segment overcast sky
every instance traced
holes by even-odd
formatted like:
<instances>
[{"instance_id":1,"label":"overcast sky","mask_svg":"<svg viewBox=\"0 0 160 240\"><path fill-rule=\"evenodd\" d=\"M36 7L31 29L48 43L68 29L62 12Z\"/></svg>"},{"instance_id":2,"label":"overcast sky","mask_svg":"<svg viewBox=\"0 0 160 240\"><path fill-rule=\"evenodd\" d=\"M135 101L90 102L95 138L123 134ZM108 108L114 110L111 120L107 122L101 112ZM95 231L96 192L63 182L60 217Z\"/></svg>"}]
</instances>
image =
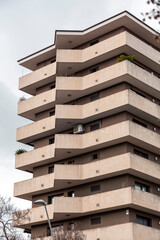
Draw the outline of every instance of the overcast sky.
<instances>
[{"instance_id":1,"label":"overcast sky","mask_svg":"<svg viewBox=\"0 0 160 240\"><path fill-rule=\"evenodd\" d=\"M16 143L16 128L26 124L29 122L22 118L16 116L18 99L22 96L28 96L25 93L18 91L18 78L27 72L27 70L17 65L17 60L22 58L47 46L53 44L55 29L69 29L82 30L123 11L127 10L140 19L142 19L140 12L143 12L150 7L146 5L146 0L61 0L0 0L0 194L4 196L13 196L13 182L20 181L32 177L31 175L19 170L14 170L14 152L19 148L25 148L29 150L29 147ZM29 207L30 205L29 201L19 200L14 198L15 203L22 208ZM153 22L146 22L154 28L158 31L158 25Z\"/></svg>"}]
</instances>

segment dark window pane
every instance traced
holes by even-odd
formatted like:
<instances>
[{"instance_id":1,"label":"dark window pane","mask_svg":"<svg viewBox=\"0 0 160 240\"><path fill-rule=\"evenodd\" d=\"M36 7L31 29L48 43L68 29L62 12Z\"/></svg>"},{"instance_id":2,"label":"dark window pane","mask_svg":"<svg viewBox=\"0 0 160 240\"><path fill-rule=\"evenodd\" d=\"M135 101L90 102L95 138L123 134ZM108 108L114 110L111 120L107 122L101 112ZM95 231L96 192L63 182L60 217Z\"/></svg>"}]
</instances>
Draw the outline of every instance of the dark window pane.
<instances>
[{"instance_id":1,"label":"dark window pane","mask_svg":"<svg viewBox=\"0 0 160 240\"><path fill-rule=\"evenodd\" d=\"M96 153L92 155L92 158L93 160L98 159L98 154Z\"/></svg>"},{"instance_id":2,"label":"dark window pane","mask_svg":"<svg viewBox=\"0 0 160 240\"><path fill-rule=\"evenodd\" d=\"M95 68L90 69L90 73L93 73L99 70L99 67L95 67Z\"/></svg>"},{"instance_id":3,"label":"dark window pane","mask_svg":"<svg viewBox=\"0 0 160 240\"><path fill-rule=\"evenodd\" d=\"M151 220L152 219L148 218L142 216L136 215L136 223L147 226L151 226Z\"/></svg>"},{"instance_id":4,"label":"dark window pane","mask_svg":"<svg viewBox=\"0 0 160 240\"><path fill-rule=\"evenodd\" d=\"M99 129L99 123L97 123L90 126L90 131L93 131Z\"/></svg>"},{"instance_id":5,"label":"dark window pane","mask_svg":"<svg viewBox=\"0 0 160 240\"><path fill-rule=\"evenodd\" d=\"M48 169L48 173L53 173L54 171L54 166L50 166Z\"/></svg>"},{"instance_id":6,"label":"dark window pane","mask_svg":"<svg viewBox=\"0 0 160 240\"><path fill-rule=\"evenodd\" d=\"M97 38L96 40L95 40L91 42L90 41L90 46L94 45L100 42L99 41Z\"/></svg>"},{"instance_id":7,"label":"dark window pane","mask_svg":"<svg viewBox=\"0 0 160 240\"><path fill-rule=\"evenodd\" d=\"M50 140L49 138L49 144L53 144L55 140L55 138L51 138Z\"/></svg>"},{"instance_id":8,"label":"dark window pane","mask_svg":"<svg viewBox=\"0 0 160 240\"><path fill-rule=\"evenodd\" d=\"M74 160L70 160L69 162L68 160L68 164L74 164Z\"/></svg>"},{"instance_id":9,"label":"dark window pane","mask_svg":"<svg viewBox=\"0 0 160 240\"><path fill-rule=\"evenodd\" d=\"M55 81L51 86L50 84L50 89L54 89L55 87Z\"/></svg>"},{"instance_id":10,"label":"dark window pane","mask_svg":"<svg viewBox=\"0 0 160 240\"><path fill-rule=\"evenodd\" d=\"M135 187L136 189L144 191L149 192L149 186L146 185L142 183L136 182L135 183Z\"/></svg>"},{"instance_id":11,"label":"dark window pane","mask_svg":"<svg viewBox=\"0 0 160 240\"><path fill-rule=\"evenodd\" d=\"M135 154L144 158L148 159L149 157L150 156L146 153L140 151L136 149L134 149L134 154Z\"/></svg>"},{"instance_id":12,"label":"dark window pane","mask_svg":"<svg viewBox=\"0 0 160 240\"><path fill-rule=\"evenodd\" d=\"M100 191L100 185L94 185L92 186L91 187L91 192Z\"/></svg>"},{"instance_id":13,"label":"dark window pane","mask_svg":"<svg viewBox=\"0 0 160 240\"><path fill-rule=\"evenodd\" d=\"M101 222L101 218L99 217L94 217L96 218L91 218L91 225L100 224Z\"/></svg>"},{"instance_id":14,"label":"dark window pane","mask_svg":"<svg viewBox=\"0 0 160 240\"><path fill-rule=\"evenodd\" d=\"M99 99L99 95L101 94L98 93L93 95L90 97L90 100L91 102Z\"/></svg>"},{"instance_id":15,"label":"dark window pane","mask_svg":"<svg viewBox=\"0 0 160 240\"><path fill-rule=\"evenodd\" d=\"M48 204L53 204L54 202L54 198L57 197L63 197L64 195L65 194L61 193L60 194L48 196Z\"/></svg>"},{"instance_id":16,"label":"dark window pane","mask_svg":"<svg viewBox=\"0 0 160 240\"><path fill-rule=\"evenodd\" d=\"M50 116L56 115L55 114L55 110L54 110L50 112Z\"/></svg>"},{"instance_id":17,"label":"dark window pane","mask_svg":"<svg viewBox=\"0 0 160 240\"><path fill-rule=\"evenodd\" d=\"M147 128L147 124L144 123L136 119L132 119L133 122L146 128Z\"/></svg>"},{"instance_id":18,"label":"dark window pane","mask_svg":"<svg viewBox=\"0 0 160 240\"><path fill-rule=\"evenodd\" d=\"M140 92L139 92L136 90L131 88L132 91L141 96L145 98L146 98L146 96Z\"/></svg>"},{"instance_id":19,"label":"dark window pane","mask_svg":"<svg viewBox=\"0 0 160 240\"><path fill-rule=\"evenodd\" d=\"M69 191L68 193L68 197L75 197L75 195L74 191Z\"/></svg>"}]
</instances>

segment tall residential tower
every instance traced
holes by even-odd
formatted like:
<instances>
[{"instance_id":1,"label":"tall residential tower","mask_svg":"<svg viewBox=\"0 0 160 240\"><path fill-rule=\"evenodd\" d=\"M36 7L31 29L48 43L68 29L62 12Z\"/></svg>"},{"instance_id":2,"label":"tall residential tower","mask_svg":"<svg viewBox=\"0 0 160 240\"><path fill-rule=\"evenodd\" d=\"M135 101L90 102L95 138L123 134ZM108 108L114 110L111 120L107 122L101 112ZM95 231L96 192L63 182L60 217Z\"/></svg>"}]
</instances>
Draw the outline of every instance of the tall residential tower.
<instances>
[{"instance_id":1,"label":"tall residential tower","mask_svg":"<svg viewBox=\"0 0 160 240\"><path fill-rule=\"evenodd\" d=\"M15 162L15 168L33 173L33 178L25 181L15 183L14 196L32 201L42 199L46 202L53 230L67 222L73 229L75 225L86 234L88 240L160 240L160 126L158 121L160 117L160 45L154 38L155 31L127 12L124 12L83 31L56 31L54 45L50 46L20 60L18 64L33 71L19 79L19 89L34 96L18 103L18 115L34 121L32 123L17 129L17 141L33 146L34 150L17 155ZM50 234L44 207L37 207L33 204L28 217L14 224L31 232L31 239L38 239L42 236L47 240ZM117 62L119 55L136 56L133 61L126 60Z\"/></svg>"}]
</instances>

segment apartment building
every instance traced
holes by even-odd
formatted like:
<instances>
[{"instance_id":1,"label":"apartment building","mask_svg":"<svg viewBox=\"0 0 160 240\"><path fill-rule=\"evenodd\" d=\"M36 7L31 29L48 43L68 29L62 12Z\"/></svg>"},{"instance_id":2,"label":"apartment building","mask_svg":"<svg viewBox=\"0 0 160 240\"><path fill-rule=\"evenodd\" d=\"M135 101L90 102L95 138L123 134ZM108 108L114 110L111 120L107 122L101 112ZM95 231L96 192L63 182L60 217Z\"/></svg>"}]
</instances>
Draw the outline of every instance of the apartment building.
<instances>
[{"instance_id":1,"label":"apartment building","mask_svg":"<svg viewBox=\"0 0 160 240\"><path fill-rule=\"evenodd\" d=\"M45 240L50 239L50 234L46 214L43 206L35 206L33 202L41 198L46 202L53 231L67 222L73 229L76 224L77 229L83 230L89 240L160 240L160 126L158 121L160 117L160 59L159 44L154 38L155 31L126 11L82 31L56 31L54 45L50 46L20 60L18 64L33 71L19 78L19 89L33 96L18 103L18 115L34 121L32 123L17 129L17 141L33 146L34 150L26 152L16 156L15 163L16 169L33 173L33 178L25 181L15 183L14 190L14 196L32 201L32 209L28 212L29 218L23 219L14 225L31 232L31 239L39 239L43 236ZM117 59L120 55L135 56L133 61L126 60L118 62Z\"/></svg>"}]
</instances>

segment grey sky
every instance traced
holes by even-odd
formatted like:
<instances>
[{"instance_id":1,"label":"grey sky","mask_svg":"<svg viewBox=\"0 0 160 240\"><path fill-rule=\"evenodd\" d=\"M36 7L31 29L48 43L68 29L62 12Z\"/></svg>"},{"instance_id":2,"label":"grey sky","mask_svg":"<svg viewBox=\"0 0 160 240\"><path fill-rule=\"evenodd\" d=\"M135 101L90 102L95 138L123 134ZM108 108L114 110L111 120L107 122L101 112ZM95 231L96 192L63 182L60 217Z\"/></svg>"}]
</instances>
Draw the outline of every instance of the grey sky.
<instances>
[{"instance_id":1,"label":"grey sky","mask_svg":"<svg viewBox=\"0 0 160 240\"><path fill-rule=\"evenodd\" d=\"M122 11L127 10L137 17L141 19L140 13L146 10L149 6L146 5L146 0L91 0L8 0L0 0L0 83L0 165L0 194L5 195L13 195L13 182L22 180L32 175L14 169L14 152L21 146L24 148L29 149L29 147L21 145L15 142L16 136L16 127L24 125L29 122L24 119L16 116L17 104L19 97L27 94L18 91L18 77L28 72L28 71L17 65L17 60L26 56L49 45L53 44L55 29L69 29L82 30L90 26L108 18ZM29 206L30 204L26 203L22 200L15 199L15 201L20 207ZM153 22L148 22L152 27L158 30L158 25Z\"/></svg>"}]
</instances>

